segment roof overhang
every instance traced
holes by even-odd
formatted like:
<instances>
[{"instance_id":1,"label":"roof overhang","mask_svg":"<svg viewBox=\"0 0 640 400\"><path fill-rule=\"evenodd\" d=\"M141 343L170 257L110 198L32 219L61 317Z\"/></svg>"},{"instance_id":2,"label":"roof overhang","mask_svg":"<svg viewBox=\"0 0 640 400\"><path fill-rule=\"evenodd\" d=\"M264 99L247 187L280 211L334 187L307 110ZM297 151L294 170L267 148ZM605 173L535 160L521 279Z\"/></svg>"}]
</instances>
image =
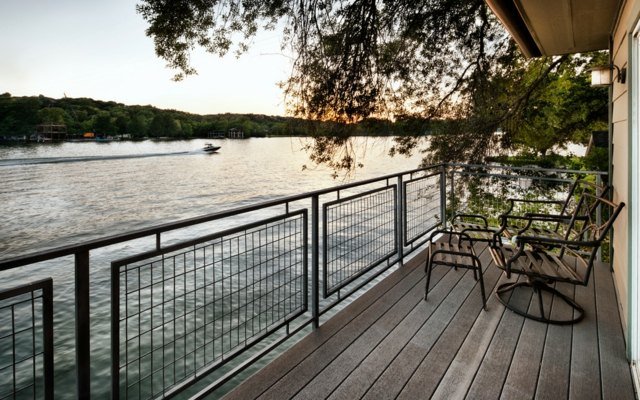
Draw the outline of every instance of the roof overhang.
<instances>
[{"instance_id":1,"label":"roof overhang","mask_svg":"<svg viewBox=\"0 0 640 400\"><path fill-rule=\"evenodd\" d=\"M566 54L608 49L610 35L620 4L620 0L485 0L488 5L510 33L526 57L533 57Z\"/></svg>"}]
</instances>

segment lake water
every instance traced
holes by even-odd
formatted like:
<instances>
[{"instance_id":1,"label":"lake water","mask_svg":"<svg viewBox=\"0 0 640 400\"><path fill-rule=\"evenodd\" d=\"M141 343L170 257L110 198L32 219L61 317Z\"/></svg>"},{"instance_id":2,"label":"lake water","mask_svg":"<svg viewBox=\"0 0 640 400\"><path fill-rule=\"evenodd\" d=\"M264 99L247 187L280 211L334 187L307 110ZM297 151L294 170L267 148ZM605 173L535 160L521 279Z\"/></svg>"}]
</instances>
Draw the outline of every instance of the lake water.
<instances>
[{"instance_id":1,"label":"lake water","mask_svg":"<svg viewBox=\"0 0 640 400\"><path fill-rule=\"evenodd\" d=\"M0 190L0 258L73 243L209 213L238 206L341 184L345 181L358 180L417 167L421 157L403 158L386 156L392 140L385 138L357 138L364 166L350 176L333 179L330 170L324 167L313 168L306 153L301 149L306 139L290 138L258 138L245 140L227 140L215 142L223 147L218 154L207 154L200 150L206 140L160 142L65 143L54 145L36 145L21 147L0 147L0 172L2 179Z\"/></svg>"},{"instance_id":2,"label":"lake water","mask_svg":"<svg viewBox=\"0 0 640 400\"><path fill-rule=\"evenodd\" d=\"M94 239L290 195L415 168L420 163L420 156L391 158L387 154L392 142L389 138L355 138L359 160L364 166L350 175L334 179L327 167L313 167L306 153L301 150L307 139L289 138L256 138L244 140L221 140L212 142L223 147L218 154L206 154L201 149L207 140L160 142L67 143L39 145L0 147L0 259ZM0 273L0 287L8 287L30 280L51 276L54 280L54 307L56 378L56 398L73 398L74 378L74 321L69 316L73 311L73 258L67 258ZM95 398L108 398L110 373L109 368L109 262L114 259L114 252L121 256L139 251L135 242L123 247L102 249L91 253L92 392Z\"/></svg>"}]
</instances>

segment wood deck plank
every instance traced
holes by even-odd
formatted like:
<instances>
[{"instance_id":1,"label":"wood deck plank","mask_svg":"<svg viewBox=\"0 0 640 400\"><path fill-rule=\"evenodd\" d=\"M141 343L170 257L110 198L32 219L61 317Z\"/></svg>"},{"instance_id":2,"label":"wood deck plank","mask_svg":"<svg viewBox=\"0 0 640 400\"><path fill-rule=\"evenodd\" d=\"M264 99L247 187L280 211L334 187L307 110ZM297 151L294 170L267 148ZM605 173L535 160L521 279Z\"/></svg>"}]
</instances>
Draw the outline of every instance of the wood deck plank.
<instances>
[{"instance_id":1,"label":"wood deck plank","mask_svg":"<svg viewBox=\"0 0 640 400\"><path fill-rule=\"evenodd\" d=\"M431 317L413 337L374 384L368 390L363 399L383 397L390 397L382 394L399 393L405 382L426 355L440 334L446 327L468 295L471 287L475 286L471 272L461 270L453 273L463 273L465 277L438 307ZM427 303L432 302L431 297Z\"/></svg>"},{"instance_id":2,"label":"wood deck plank","mask_svg":"<svg viewBox=\"0 0 640 400\"><path fill-rule=\"evenodd\" d=\"M345 376L340 380L336 379L333 383L334 387L339 385L328 398L335 399L350 399L362 397L378 376L424 324L432 313L435 305L422 301L422 303L417 305L412 312L385 337L383 341L377 344L373 350L369 352L365 352L366 357ZM336 361L341 362L338 358ZM450 274L453 276L457 274Z\"/></svg>"},{"instance_id":3,"label":"wood deck plank","mask_svg":"<svg viewBox=\"0 0 640 400\"><path fill-rule=\"evenodd\" d=\"M503 308L491 293L497 282L505 282L486 249L478 253L487 268L484 275L489 311L482 311L479 289L470 271L440 266L434 268L429 300L424 303L424 272L419 264L424 262L424 252L337 314L226 396L230 399L275 398L279 399L300 398L319 399L394 398L403 399L426 398L572 398L633 399L634 395L611 274L603 264L596 267L589 286L575 288L576 301L586 309L586 318L574 326L560 327L525 319ZM551 310L554 314L571 313L571 307L561 304ZM529 302L529 309L537 311L537 298ZM559 289L573 291L573 286L558 284ZM519 293L513 300L524 301Z\"/></svg>"},{"instance_id":4,"label":"wood deck plank","mask_svg":"<svg viewBox=\"0 0 640 400\"><path fill-rule=\"evenodd\" d=\"M595 281L600 361L602 395L602 399L634 399L635 395L632 389L630 369L626 360L625 346L613 282L613 278L606 265L596 265L593 269Z\"/></svg>"},{"instance_id":5,"label":"wood deck plank","mask_svg":"<svg viewBox=\"0 0 640 400\"><path fill-rule=\"evenodd\" d=\"M414 281L421 278L424 274L422 267L426 256L422 254L415 257L403 267L395 271L377 285L375 290L369 290L344 309L321 325L321 329L312 332L250 378L252 384L241 384L224 397L228 399L251 399L256 398L297 366L318 349L324 345L336 334L349 325L354 324L365 327L379 317L375 312L381 303L388 304L395 298L400 298L410 287L414 286ZM443 275L444 272L431 275L434 287Z\"/></svg>"},{"instance_id":6,"label":"wood deck plank","mask_svg":"<svg viewBox=\"0 0 640 400\"><path fill-rule=\"evenodd\" d=\"M502 400L533 398L536 390L548 325L526 318L518 342L500 397ZM532 296L532 300L529 306L528 313L537 313L539 309L537 296ZM543 301L547 304L551 304L552 298L551 294L545 292Z\"/></svg>"},{"instance_id":7,"label":"wood deck plank","mask_svg":"<svg viewBox=\"0 0 640 400\"><path fill-rule=\"evenodd\" d=\"M494 336L485 354L484 358L468 391L466 397L476 399L498 399L501 393L503 383L505 380L526 318L508 310L505 310ZM532 293L528 291L519 290L512 294L509 303L518 308L527 309L531 302Z\"/></svg>"},{"instance_id":8,"label":"wood deck plank","mask_svg":"<svg viewBox=\"0 0 640 400\"><path fill-rule=\"evenodd\" d=\"M572 331L572 325L548 325L547 333L536 393L536 398L542 399L565 398L568 396L571 361ZM573 316L573 309L555 295L551 307L551 318L560 320L569 319ZM574 286L564 283L559 283L554 287L562 293L573 298Z\"/></svg>"},{"instance_id":9,"label":"wood deck plank","mask_svg":"<svg viewBox=\"0 0 640 400\"><path fill-rule=\"evenodd\" d=\"M398 355L390 364L362 398L366 399L395 397L402 389L405 383L426 356L433 345L466 300L473 295L473 301L480 305L482 303L479 297L479 287L473 279L472 271L459 270L455 273L464 273L465 277L460 282L449 294L429 319L407 344ZM471 291L478 287L477 293ZM427 303L431 303L431 294ZM436 268L451 268L440 266Z\"/></svg>"},{"instance_id":10,"label":"wood deck plank","mask_svg":"<svg viewBox=\"0 0 640 400\"><path fill-rule=\"evenodd\" d=\"M382 317L381 313L394 308L403 298L407 299L405 295L407 291L412 291L416 294L421 291L421 277L415 277L418 278L405 288L404 292L394 291L383 297L359 317L346 326L328 340L325 345L312 353L307 357L294 369L285 375L260 396L261 399L273 399L278 400L286 398L291 398L307 385L311 380L361 336L365 332L370 331L371 326ZM408 304L402 304L401 308L409 313ZM399 313L404 312L398 308Z\"/></svg>"},{"instance_id":11,"label":"wood deck plank","mask_svg":"<svg viewBox=\"0 0 640 400\"><path fill-rule=\"evenodd\" d=\"M313 375L307 384L294 398L303 399L325 398L352 372L365 357L399 325L417 309L427 316L432 314L437 307L438 301L445 298L449 292L458 284L462 274L449 274L446 270L442 272L447 274L433 292L434 301L429 304L421 300L420 294L424 292L425 279L421 279L408 294L393 307L384 313L382 317L373 324L342 352L322 369ZM299 380L302 377L294 377Z\"/></svg>"},{"instance_id":12,"label":"wood deck plank","mask_svg":"<svg viewBox=\"0 0 640 400\"><path fill-rule=\"evenodd\" d=\"M478 318L445 374L432 398L439 399L464 398L469 389L484 358L487 350L490 344L493 340L506 311L504 307L499 304L496 298L496 311L488 318ZM525 307L528 303L525 296L514 300L517 304L522 302ZM504 277L500 284L507 282Z\"/></svg>"},{"instance_id":13,"label":"wood deck plank","mask_svg":"<svg viewBox=\"0 0 640 400\"><path fill-rule=\"evenodd\" d=\"M465 302L449 325L439 338L405 385L399 394L397 399L404 399L429 398L436 389L440 380L448 368L466 337L481 310L481 304L474 302L471 295ZM502 275L500 270L492 267L487 269L484 275L487 294L491 293ZM487 299L487 306L489 310L502 307L493 295ZM486 265L485 260L480 260Z\"/></svg>"},{"instance_id":14,"label":"wood deck plank","mask_svg":"<svg viewBox=\"0 0 640 400\"><path fill-rule=\"evenodd\" d=\"M599 399L601 394L600 375L600 367L599 352L594 350L598 348L598 342L595 297L594 279L590 279L588 286L577 286L575 290L575 301L584 308L585 314L584 319L579 323L573 326L570 385L569 392L569 398L574 400L593 399Z\"/></svg>"}]
</instances>

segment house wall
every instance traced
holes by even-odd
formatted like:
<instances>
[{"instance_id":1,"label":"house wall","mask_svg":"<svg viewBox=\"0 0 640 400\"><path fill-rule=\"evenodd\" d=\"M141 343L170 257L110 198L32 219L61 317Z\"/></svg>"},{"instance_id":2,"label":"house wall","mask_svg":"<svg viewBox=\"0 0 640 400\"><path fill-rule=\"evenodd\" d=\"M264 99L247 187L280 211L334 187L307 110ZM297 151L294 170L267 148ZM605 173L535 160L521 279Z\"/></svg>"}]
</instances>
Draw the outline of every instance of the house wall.
<instances>
[{"instance_id":1,"label":"house wall","mask_svg":"<svg viewBox=\"0 0 640 400\"><path fill-rule=\"evenodd\" d=\"M614 78L612 89L612 138L613 148L612 152L613 192L613 199L615 203L623 202L627 204L614 224L613 248L614 252L613 273L624 331L627 335L630 300L629 295L629 267L628 250L630 233L628 227L630 202L629 197L629 152L630 96L630 85L629 78L625 84L617 82ZM620 68L629 67L630 34L632 33L640 14L640 0L624 1L612 34L611 53L614 64Z\"/></svg>"}]
</instances>

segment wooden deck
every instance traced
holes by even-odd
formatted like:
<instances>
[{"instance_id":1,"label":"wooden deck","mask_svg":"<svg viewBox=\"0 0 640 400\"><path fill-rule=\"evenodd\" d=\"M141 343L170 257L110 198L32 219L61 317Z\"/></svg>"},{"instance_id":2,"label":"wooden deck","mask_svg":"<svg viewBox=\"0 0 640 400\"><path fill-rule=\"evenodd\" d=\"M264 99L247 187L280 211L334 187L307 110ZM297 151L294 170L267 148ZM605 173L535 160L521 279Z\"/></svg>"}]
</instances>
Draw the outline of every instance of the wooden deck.
<instances>
[{"instance_id":1,"label":"wooden deck","mask_svg":"<svg viewBox=\"0 0 640 400\"><path fill-rule=\"evenodd\" d=\"M422 253L376 286L228 394L227 399L389 399L458 398L481 399L522 399L533 398L556 399L634 399L634 393L611 275L606 265L597 265L588 287L556 286L565 293L571 293L586 310L585 320L572 326L549 325L524 318L504 308L493 293L497 284L507 279L493 264L488 249L478 244L485 272L484 276L488 299L488 311L483 311L479 288L470 271L439 266L434 268L428 302L423 300L425 280ZM521 291L511 300L537 307L537 300ZM559 301L552 304L552 313L559 315L573 311Z\"/></svg>"}]
</instances>

